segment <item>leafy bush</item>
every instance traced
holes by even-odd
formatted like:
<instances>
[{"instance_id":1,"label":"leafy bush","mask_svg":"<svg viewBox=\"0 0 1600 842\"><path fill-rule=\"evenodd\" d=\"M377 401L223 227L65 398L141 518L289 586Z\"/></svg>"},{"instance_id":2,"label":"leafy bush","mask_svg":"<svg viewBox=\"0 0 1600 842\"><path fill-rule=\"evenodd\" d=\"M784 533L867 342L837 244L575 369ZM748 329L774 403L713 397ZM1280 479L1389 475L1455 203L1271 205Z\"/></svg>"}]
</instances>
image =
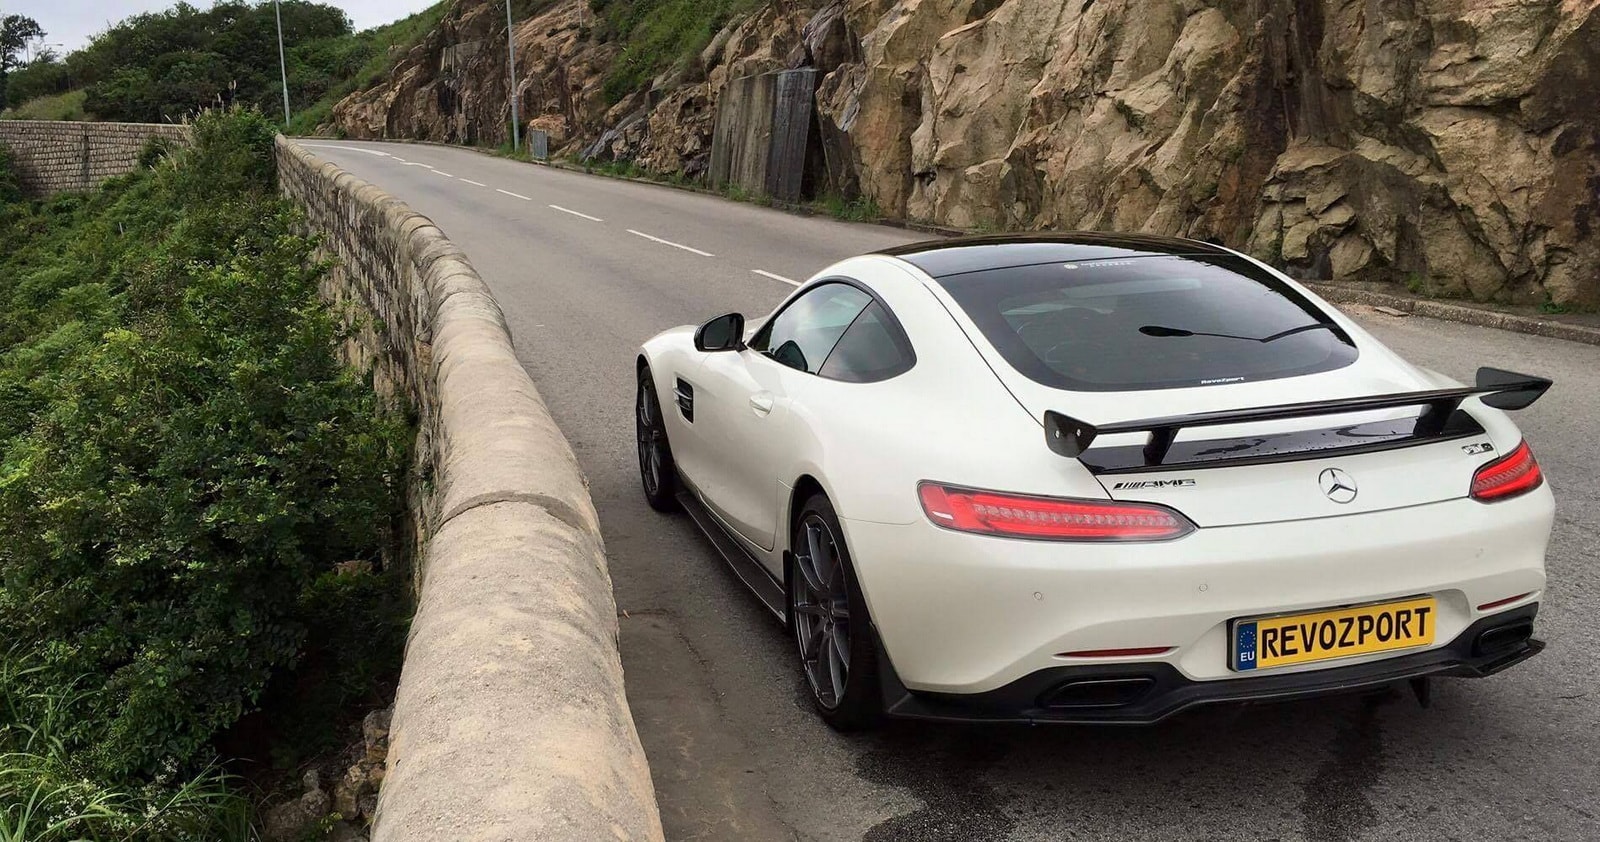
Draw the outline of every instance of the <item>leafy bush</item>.
<instances>
[{"instance_id":1,"label":"leafy bush","mask_svg":"<svg viewBox=\"0 0 1600 842\"><path fill-rule=\"evenodd\" d=\"M16 179L12 154L4 144L0 144L0 205L16 202L21 198L20 188Z\"/></svg>"},{"instance_id":2,"label":"leafy bush","mask_svg":"<svg viewBox=\"0 0 1600 842\"><path fill-rule=\"evenodd\" d=\"M150 170L112 181L92 196L0 208L0 536L0 639L17 645L37 667L16 678L14 692L48 696L76 686L56 735L76 774L142 786L206 766L214 737L258 705L268 685L289 675L329 612L320 579L342 561L380 559L398 510L406 431L403 421L380 410L369 388L335 361L338 323L316 298L324 267L314 260L313 242L294 233L295 212L273 193L272 125L258 113L205 113L194 125L193 148ZM370 593L358 587L335 610L360 613Z\"/></svg>"}]
</instances>

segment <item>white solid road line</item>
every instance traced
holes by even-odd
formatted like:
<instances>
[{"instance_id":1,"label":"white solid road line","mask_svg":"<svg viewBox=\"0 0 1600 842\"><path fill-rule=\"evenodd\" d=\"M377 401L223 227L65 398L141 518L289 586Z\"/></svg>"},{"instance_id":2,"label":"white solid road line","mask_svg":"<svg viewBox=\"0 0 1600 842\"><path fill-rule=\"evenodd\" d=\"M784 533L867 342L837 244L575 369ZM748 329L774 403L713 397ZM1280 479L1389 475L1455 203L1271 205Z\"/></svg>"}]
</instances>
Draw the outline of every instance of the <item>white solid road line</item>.
<instances>
[{"instance_id":1,"label":"white solid road line","mask_svg":"<svg viewBox=\"0 0 1600 842\"><path fill-rule=\"evenodd\" d=\"M603 222L603 219L580 212L556 205L550 203L549 207L558 211L596 222Z\"/></svg>"},{"instance_id":2,"label":"white solid road line","mask_svg":"<svg viewBox=\"0 0 1600 842\"><path fill-rule=\"evenodd\" d=\"M365 153L366 154L382 157L393 157L389 153L381 151L354 147L328 144L306 143L303 146L318 148L323 148Z\"/></svg>"},{"instance_id":3,"label":"white solid road line","mask_svg":"<svg viewBox=\"0 0 1600 842\"><path fill-rule=\"evenodd\" d=\"M786 277L759 269L752 269L753 273L787 284L797 287L801 285L799 281L796 281Z\"/></svg>"},{"instance_id":4,"label":"white solid road line","mask_svg":"<svg viewBox=\"0 0 1600 842\"><path fill-rule=\"evenodd\" d=\"M650 235L643 232L632 229L627 229L628 233L665 245L680 249L706 257L715 257L715 255L705 251Z\"/></svg>"},{"instance_id":5,"label":"white solid road line","mask_svg":"<svg viewBox=\"0 0 1600 842\"><path fill-rule=\"evenodd\" d=\"M468 179L458 177L458 179L464 183L469 184L474 186L485 187L485 184Z\"/></svg>"},{"instance_id":6,"label":"white solid road line","mask_svg":"<svg viewBox=\"0 0 1600 842\"><path fill-rule=\"evenodd\" d=\"M515 193L501 189L495 188L497 192L526 201L532 201L532 199L528 197Z\"/></svg>"}]
</instances>

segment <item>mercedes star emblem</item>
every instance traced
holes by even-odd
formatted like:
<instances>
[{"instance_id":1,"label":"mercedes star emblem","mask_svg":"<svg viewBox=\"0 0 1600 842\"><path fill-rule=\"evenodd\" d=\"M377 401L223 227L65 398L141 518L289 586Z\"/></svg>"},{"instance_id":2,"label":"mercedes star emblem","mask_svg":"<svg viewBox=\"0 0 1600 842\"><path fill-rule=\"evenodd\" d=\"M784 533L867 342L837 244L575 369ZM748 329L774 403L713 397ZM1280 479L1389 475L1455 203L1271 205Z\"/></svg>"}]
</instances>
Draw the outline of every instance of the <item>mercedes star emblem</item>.
<instances>
[{"instance_id":1,"label":"mercedes star emblem","mask_svg":"<svg viewBox=\"0 0 1600 842\"><path fill-rule=\"evenodd\" d=\"M1322 491L1331 501L1341 504L1349 503L1355 499L1358 493L1356 481L1345 471L1335 468L1326 468L1319 474L1319 485Z\"/></svg>"}]
</instances>

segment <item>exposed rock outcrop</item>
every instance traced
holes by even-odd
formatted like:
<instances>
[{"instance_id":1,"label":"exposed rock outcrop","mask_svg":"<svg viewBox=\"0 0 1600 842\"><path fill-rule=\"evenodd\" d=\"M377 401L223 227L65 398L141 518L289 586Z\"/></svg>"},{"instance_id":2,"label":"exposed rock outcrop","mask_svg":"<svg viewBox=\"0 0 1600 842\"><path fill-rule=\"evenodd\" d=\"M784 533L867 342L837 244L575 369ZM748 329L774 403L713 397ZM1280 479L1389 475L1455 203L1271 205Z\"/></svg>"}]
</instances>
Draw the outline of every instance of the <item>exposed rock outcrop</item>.
<instances>
[{"instance_id":1,"label":"exposed rock outcrop","mask_svg":"<svg viewBox=\"0 0 1600 842\"><path fill-rule=\"evenodd\" d=\"M725 27L699 57L608 107L601 79L620 48L592 37L586 0L565 0L517 26L522 110L559 151L631 159L650 169L696 177L705 169L718 97L729 78L802 65L818 69L814 191L866 196L890 214L960 227L1121 229L1220 238L1308 278L1393 282L1483 300L1600 305L1600 108L1600 4L1590 0L866 0L773 3ZM442 27L401 61L390 81L340 103L334 119L349 134L496 143L506 134L505 50L483 48L505 33L486 0L459 0Z\"/></svg>"}]
</instances>

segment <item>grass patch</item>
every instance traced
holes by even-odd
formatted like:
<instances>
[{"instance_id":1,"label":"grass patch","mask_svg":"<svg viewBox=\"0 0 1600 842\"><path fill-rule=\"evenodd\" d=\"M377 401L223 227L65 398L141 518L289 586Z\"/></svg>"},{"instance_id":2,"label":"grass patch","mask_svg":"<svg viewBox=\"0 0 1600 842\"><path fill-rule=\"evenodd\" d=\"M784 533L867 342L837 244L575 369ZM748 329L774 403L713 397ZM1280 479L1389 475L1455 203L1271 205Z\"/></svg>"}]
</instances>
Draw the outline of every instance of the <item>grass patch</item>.
<instances>
[{"instance_id":1,"label":"grass patch","mask_svg":"<svg viewBox=\"0 0 1600 842\"><path fill-rule=\"evenodd\" d=\"M1578 311L1573 307L1566 304L1555 302L1547 293L1545 299L1539 304L1538 309L1540 313L1551 315L1571 314Z\"/></svg>"},{"instance_id":2,"label":"grass patch","mask_svg":"<svg viewBox=\"0 0 1600 842\"><path fill-rule=\"evenodd\" d=\"M80 89L59 94L36 97L0 114L0 119L59 121L80 121L89 119L84 110L86 92Z\"/></svg>"},{"instance_id":3,"label":"grass patch","mask_svg":"<svg viewBox=\"0 0 1600 842\"><path fill-rule=\"evenodd\" d=\"M79 702L80 691L70 685L50 692L27 693L17 690L44 667L8 657L0 657L0 840L7 842L54 842L58 840L171 840L175 842L253 842L251 805L225 774L211 765L181 779L170 771L165 779L141 785L112 785L86 778L80 764L65 748L64 726Z\"/></svg>"},{"instance_id":4,"label":"grass patch","mask_svg":"<svg viewBox=\"0 0 1600 842\"><path fill-rule=\"evenodd\" d=\"M813 202L811 207L815 210L845 221L858 222L875 222L884 218L881 210L874 201L867 197L860 197L848 200L836 195L829 194Z\"/></svg>"}]
</instances>

